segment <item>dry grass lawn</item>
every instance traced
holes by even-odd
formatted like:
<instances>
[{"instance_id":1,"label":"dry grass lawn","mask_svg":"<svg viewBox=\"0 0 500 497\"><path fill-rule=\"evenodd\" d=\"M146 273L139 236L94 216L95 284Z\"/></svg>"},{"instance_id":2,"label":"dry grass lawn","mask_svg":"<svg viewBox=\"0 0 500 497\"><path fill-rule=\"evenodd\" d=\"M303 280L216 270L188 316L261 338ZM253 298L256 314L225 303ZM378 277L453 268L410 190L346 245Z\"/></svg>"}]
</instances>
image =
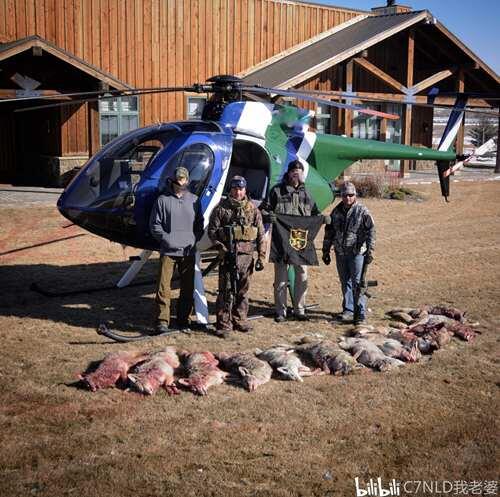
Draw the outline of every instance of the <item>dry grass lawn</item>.
<instances>
[{"instance_id":1,"label":"dry grass lawn","mask_svg":"<svg viewBox=\"0 0 500 497\"><path fill-rule=\"evenodd\" d=\"M378 226L378 244L370 278L380 281L375 297L370 302L372 322L384 322L384 311L397 306L417 306L428 303L451 305L468 310L470 319L479 321L482 333L474 344L455 341L430 359L394 372L308 378L301 384L274 380L251 394L230 384L214 388L203 399L186 392L172 398L161 392L149 399L117 388L93 393L74 387L77 374L112 350L140 348L149 350L169 344L192 350L232 351L248 350L294 339L312 331L334 339L349 330L347 326L332 326L326 319L339 310L340 298L335 268L322 265L311 270L309 302L318 304L311 322L277 325L269 318L256 320L253 334L236 334L227 341L199 333L124 345L112 343L94 332L99 321L110 320L119 331L143 329L151 324L153 285L50 299L28 290L33 280L57 291L113 283L125 269L128 256L137 253L88 234L77 227L62 228L68 224L53 208L0 208L0 336L4 356L0 366L0 497L121 496L354 496L354 477L408 480L496 480L500 471L498 454L500 281L500 183L496 182L455 183L451 205L443 203L436 185L418 187L427 198L423 203L366 200ZM254 276L251 292L252 314L272 311L272 267ZM150 261L140 279L155 278L157 259ZM216 278L207 279L209 301L214 302Z\"/></svg>"}]
</instances>

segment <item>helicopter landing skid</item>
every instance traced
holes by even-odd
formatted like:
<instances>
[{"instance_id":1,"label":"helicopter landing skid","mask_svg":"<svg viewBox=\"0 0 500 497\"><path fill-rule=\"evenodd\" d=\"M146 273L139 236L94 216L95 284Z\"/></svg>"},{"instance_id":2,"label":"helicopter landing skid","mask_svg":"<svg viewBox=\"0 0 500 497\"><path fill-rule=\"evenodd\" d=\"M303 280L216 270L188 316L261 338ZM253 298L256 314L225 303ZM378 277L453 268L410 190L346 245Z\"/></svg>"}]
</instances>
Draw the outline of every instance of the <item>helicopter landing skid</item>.
<instances>
[{"instance_id":1,"label":"helicopter landing skid","mask_svg":"<svg viewBox=\"0 0 500 497\"><path fill-rule=\"evenodd\" d=\"M154 338L165 337L181 333L186 334L190 334L194 332L205 331L209 329L206 325L193 325L189 328L183 329L171 329L168 331L163 333L151 335L148 334L126 335L119 333L110 329L107 324L101 323L96 330L98 334L106 337L118 342L123 343L141 341Z\"/></svg>"}]
</instances>

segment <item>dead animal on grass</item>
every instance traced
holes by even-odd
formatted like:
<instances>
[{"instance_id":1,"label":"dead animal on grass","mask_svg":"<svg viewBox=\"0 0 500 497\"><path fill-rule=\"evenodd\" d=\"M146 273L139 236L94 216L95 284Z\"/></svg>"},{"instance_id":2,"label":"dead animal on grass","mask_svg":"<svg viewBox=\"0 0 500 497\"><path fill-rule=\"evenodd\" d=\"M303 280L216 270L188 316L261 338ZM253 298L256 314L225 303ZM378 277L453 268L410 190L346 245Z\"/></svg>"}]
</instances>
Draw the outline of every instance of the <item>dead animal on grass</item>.
<instances>
[{"instance_id":1,"label":"dead animal on grass","mask_svg":"<svg viewBox=\"0 0 500 497\"><path fill-rule=\"evenodd\" d=\"M128 374L128 378L135 389L144 394L149 395L154 395L160 387L163 387L169 395L177 394L180 392L175 385L174 372L180 366L180 362L175 347L170 346L152 355L149 360L139 365L133 372Z\"/></svg>"},{"instance_id":2,"label":"dead animal on grass","mask_svg":"<svg viewBox=\"0 0 500 497\"><path fill-rule=\"evenodd\" d=\"M387 334L382 334L374 332L367 332L367 330L362 330L355 335L355 338L362 338L368 340L376 345L386 356L401 360L405 362L417 362L421 357L421 353L418 347L418 341L416 337L411 337L413 338L404 342L387 336L392 331L388 328L383 331Z\"/></svg>"},{"instance_id":3,"label":"dead animal on grass","mask_svg":"<svg viewBox=\"0 0 500 497\"><path fill-rule=\"evenodd\" d=\"M115 386L118 381L126 382L129 370L135 365L145 360L149 357L148 353L136 351L129 352L127 351L108 353L94 372L87 374L79 375L80 380L84 382L90 390L94 392L99 389L107 388Z\"/></svg>"},{"instance_id":4,"label":"dead animal on grass","mask_svg":"<svg viewBox=\"0 0 500 497\"><path fill-rule=\"evenodd\" d=\"M339 347L338 344L328 340L303 343L294 348L298 353L313 364L321 369L325 374L342 375L346 375L361 367L354 358Z\"/></svg>"},{"instance_id":5,"label":"dead animal on grass","mask_svg":"<svg viewBox=\"0 0 500 497\"><path fill-rule=\"evenodd\" d=\"M251 392L260 386L270 381L273 371L270 365L266 362L256 357L253 353L245 352L230 354L222 353L217 356L220 361L221 367L238 377L236 381L249 391Z\"/></svg>"},{"instance_id":6,"label":"dead animal on grass","mask_svg":"<svg viewBox=\"0 0 500 497\"><path fill-rule=\"evenodd\" d=\"M375 344L368 340L359 338L345 338L338 343L340 347L351 352L356 360L365 366L381 371L386 371L395 367L399 367L405 364L401 360L386 356Z\"/></svg>"},{"instance_id":7,"label":"dead animal on grass","mask_svg":"<svg viewBox=\"0 0 500 497\"><path fill-rule=\"evenodd\" d=\"M279 375L283 379L295 381L303 381L302 376L310 376L316 374L309 367L304 365L294 351L290 346L276 345L264 351L261 351L256 354L258 358L268 363Z\"/></svg>"},{"instance_id":8,"label":"dead animal on grass","mask_svg":"<svg viewBox=\"0 0 500 497\"><path fill-rule=\"evenodd\" d=\"M212 353L208 351L203 352L183 353L182 356L184 369L188 377L179 378L178 383L188 388L194 393L201 395L207 395L209 387L222 384L228 374L217 367L218 361Z\"/></svg>"}]
</instances>

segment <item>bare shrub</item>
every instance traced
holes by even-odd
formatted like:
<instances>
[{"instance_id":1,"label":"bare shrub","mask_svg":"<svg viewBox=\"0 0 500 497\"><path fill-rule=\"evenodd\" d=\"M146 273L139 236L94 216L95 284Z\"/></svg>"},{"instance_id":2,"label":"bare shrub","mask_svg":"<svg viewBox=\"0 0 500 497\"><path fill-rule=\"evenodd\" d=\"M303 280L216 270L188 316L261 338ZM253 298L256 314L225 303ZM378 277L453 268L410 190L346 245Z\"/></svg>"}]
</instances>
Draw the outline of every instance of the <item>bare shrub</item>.
<instances>
[{"instance_id":1,"label":"bare shrub","mask_svg":"<svg viewBox=\"0 0 500 497\"><path fill-rule=\"evenodd\" d=\"M378 198L382 198L388 186L388 182L384 174L372 174L368 175L362 175L356 176L351 179L351 182L355 185L358 196L364 198L371 197Z\"/></svg>"}]
</instances>

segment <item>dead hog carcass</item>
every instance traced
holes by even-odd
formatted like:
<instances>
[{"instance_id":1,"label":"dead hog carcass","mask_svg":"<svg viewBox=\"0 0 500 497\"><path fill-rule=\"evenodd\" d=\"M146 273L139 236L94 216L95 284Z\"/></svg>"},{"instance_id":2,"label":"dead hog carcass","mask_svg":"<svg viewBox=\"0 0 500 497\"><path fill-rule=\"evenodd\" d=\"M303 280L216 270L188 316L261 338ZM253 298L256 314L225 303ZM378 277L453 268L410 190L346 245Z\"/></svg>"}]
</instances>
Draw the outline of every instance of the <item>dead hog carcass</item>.
<instances>
[{"instance_id":1,"label":"dead hog carcass","mask_svg":"<svg viewBox=\"0 0 500 497\"><path fill-rule=\"evenodd\" d=\"M222 368L237 376L238 380L244 388L251 392L261 385L270 381L273 371L270 365L266 362L256 357L253 353L245 352L230 354L222 353L217 356L220 362Z\"/></svg>"},{"instance_id":2,"label":"dead hog carcass","mask_svg":"<svg viewBox=\"0 0 500 497\"><path fill-rule=\"evenodd\" d=\"M310 368L304 365L296 354L291 346L285 345L276 345L266 350L257 352L257 357L262 360L267 362L276 372L282 379L302 382L303 381L302 377L316 374Z\"/></svg>"},{"instance_id":3,"label":"dead hog carcass","mask_svg":"<svg viewBox=\"0 0 500 497\"><path fill-rule=\"evenodd\" d=\"M154 395L160 387L163 387L169 395L177 394L180 392L175 385L174 372L181 365L175 347L169 346L152 355L147 361L139 365L133 372L128 374L128 378L135 389L144 394L149 395Z\"/></svg>"},{"instance_id":4,"label":"dead hog carcass","mask_svg":"<svg viewBox=\"0 0 500 497\"><path fill-rule=\"evenodd\" d=\"M148 353L137 351L121 351L107 354L94 372L87 374L79 375L80 380L93 392L103 388L107 388L115 386L118 381L126 382L128 373L131 368L137 364L145 360L149 357Z\"/></svg>"},{"instance_id":5,"label":"dead hog carcass","mask_svg":"<svg viewBox=\"0 0 500 497\"><path fill-rule=\"evenodd\" d=\"M386 356L375 344L366 339L354 338L344 338L340 341L339 345L342 349L350 351L354 358L363 365L380 371L386 371L405 364L401 360Z\"/></svg>"},{"instance_id":6,"label":"dead hog carcass","mask_svg":"<svg viewBox=\"0 0 500 497\"><path fill-rule=\"evenodd\" d=\"M190 389L193 393L201 395L207 395L209 387L222 384L227 376L227 373L218 368L218 361L212 353L208 351L201 352L185 353L180 354L183 362L183 367L188 377L179 378L178 383Z\"/></svg>"},{"instance_id":7,"label":"dead hog carcass","mask_svg":"<svg viewBox=\"0 0 500 497\"><path fill-rule=\"evenodd\" d=\"M308 338L305 343L299 344L294 349L303 357L322 370L325 374L341 375L345 375L361 367L352 356L344 351L335 343L328 340L312 341Z\"/></svg>"}]
</instances>

